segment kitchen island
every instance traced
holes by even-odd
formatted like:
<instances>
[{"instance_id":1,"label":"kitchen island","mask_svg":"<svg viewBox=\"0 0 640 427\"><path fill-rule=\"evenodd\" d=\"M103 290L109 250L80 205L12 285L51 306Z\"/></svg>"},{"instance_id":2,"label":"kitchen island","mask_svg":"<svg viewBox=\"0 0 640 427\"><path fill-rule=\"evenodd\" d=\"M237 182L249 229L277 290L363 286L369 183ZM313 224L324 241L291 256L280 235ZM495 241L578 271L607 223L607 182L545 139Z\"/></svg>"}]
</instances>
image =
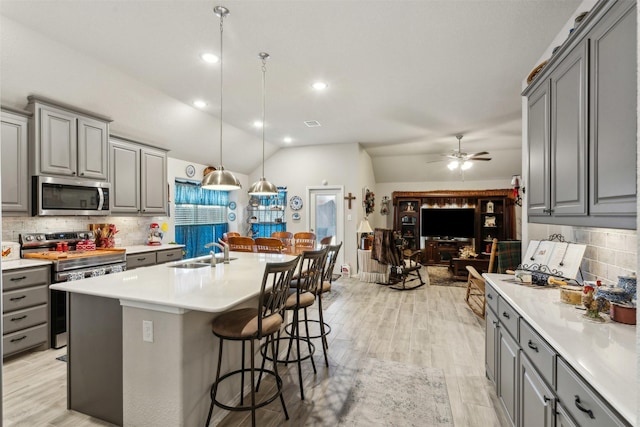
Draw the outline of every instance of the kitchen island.
<instances>
[{"instance_id":1,"label":"kitchen island","mask_svg":"<svg viewBox=\"0 0 640 427\"><path fill-rule=\"evenodd\" d=\"M289 255L253 253L231 253L231 263L190 269L174 267L178 264L209 261L210 256L143 268L79 281L55 284L50 288L69 292L68 407L119 425L132 426L195 426L204 424L210 402L209 389L215 374L218 343L210 329L211 320L218 314L234 308L256 305L266 262L285 262L293 258ZM225 346L230 355L224 361L240 362L240 347ZM238 397L239 387L219 390L224 398L231 402Z\"/></svg>"}]
</instances>

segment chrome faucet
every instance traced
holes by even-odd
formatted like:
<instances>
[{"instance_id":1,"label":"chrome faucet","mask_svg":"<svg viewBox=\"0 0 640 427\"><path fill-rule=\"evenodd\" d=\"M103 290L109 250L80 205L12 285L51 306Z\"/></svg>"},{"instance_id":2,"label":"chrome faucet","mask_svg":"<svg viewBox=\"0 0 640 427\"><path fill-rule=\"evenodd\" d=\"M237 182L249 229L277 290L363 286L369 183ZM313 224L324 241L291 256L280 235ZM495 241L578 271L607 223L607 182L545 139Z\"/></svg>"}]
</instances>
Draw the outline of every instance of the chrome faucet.
<instances>
[{"instance_id":1,"label":"chrome faucet","mask_svg":"<svg viewBox=\"0 0 640 427\"><path fill-rule=\"evenodd\" d=\"M229 252L229 248L227 244L226 244L222 241L219 242L221 243L212 242L204 245L205 248L214 247L214 246L218 248L223 251L223 261L226 265L230 262ZM214 251L210 251L212 257L211 260L211 266L215 266L217 262Z\"/></svg>"}]
</instances>

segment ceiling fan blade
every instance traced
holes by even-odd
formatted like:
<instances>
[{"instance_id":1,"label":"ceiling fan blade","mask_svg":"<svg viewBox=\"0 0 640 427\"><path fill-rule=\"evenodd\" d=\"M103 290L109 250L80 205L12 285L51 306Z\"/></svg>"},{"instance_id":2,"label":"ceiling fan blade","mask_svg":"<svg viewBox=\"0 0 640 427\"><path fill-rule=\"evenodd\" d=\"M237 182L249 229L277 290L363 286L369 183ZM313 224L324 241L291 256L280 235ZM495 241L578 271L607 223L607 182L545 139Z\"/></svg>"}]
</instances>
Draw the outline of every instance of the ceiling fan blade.
<instances>
[{"instance_id":1,"label":"ceiling fan blade","mask_svg":"<svg viewBox=\"0 0 640 427\"><path fill-rule=\"evenodd\" d=\"M492 159L490 158L470 158L466 160L473 161L489 161Z\"/></svg>"},{"instance_id":2,"label":"ceiling fan blade","mask_svg":"<svg viewBox=\"0 0 640 427\"><path fill-rule=\"evenodd\" d=\"M467 155L467 158L470 158L483 155L488 155L489 153L490 152L483 151L481 152L471 153Z\"/></svg>"},{"instance_id":3,"label":"ceiling fan blade","mask_svg":"<svg viewBox=\"0 0 640 427\"><path fill-rule=\"evenodd\" d=\"M424 162L427 163L436 163L448 161L447 159L440 159L438 160L431 160Z\"/></svg>"}]
</instances>

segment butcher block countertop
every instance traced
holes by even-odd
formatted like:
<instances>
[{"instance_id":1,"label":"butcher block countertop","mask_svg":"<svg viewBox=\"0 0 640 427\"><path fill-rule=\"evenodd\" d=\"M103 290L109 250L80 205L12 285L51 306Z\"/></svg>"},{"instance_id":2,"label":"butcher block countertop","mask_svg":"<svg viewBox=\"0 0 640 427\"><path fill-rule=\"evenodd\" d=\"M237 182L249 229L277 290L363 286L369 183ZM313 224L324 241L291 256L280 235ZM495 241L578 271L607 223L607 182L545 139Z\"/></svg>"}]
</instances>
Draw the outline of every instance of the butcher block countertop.
<instances>
[{"instance_id":1,"label":"butcher block countertop","mask_svg":"<svg viewBox=\"0 0 640 427\"><path fill-rule=\"evenodd\" d=\"M108 254L123 253L127 250L123 248L97 248L96 250L80 251L48 251L28 253L23 255L24 258L29 259L35 259L56 261L62 259L72 259L99 256Z\"/></svg>"}]
</instances>

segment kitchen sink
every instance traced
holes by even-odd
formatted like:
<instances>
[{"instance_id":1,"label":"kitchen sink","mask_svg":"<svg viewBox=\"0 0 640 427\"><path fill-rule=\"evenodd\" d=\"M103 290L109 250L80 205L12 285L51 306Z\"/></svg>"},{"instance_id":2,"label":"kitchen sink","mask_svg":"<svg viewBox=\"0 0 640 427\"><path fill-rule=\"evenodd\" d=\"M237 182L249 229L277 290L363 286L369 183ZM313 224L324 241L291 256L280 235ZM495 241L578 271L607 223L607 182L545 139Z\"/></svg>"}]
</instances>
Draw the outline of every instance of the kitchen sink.
<instances>
[{"instance_id":1,"label":"kitchen sink","mask_svg":"<svg viewBox=\"0 0 640 427\"><path fill-rule=\"evenodd\" d=\"M211 264L207 263L191 262L187 263L185 263L169 265L169 267L174 268L193 269L200 268L211 267Z\"/></svg>"}]
</instances>

